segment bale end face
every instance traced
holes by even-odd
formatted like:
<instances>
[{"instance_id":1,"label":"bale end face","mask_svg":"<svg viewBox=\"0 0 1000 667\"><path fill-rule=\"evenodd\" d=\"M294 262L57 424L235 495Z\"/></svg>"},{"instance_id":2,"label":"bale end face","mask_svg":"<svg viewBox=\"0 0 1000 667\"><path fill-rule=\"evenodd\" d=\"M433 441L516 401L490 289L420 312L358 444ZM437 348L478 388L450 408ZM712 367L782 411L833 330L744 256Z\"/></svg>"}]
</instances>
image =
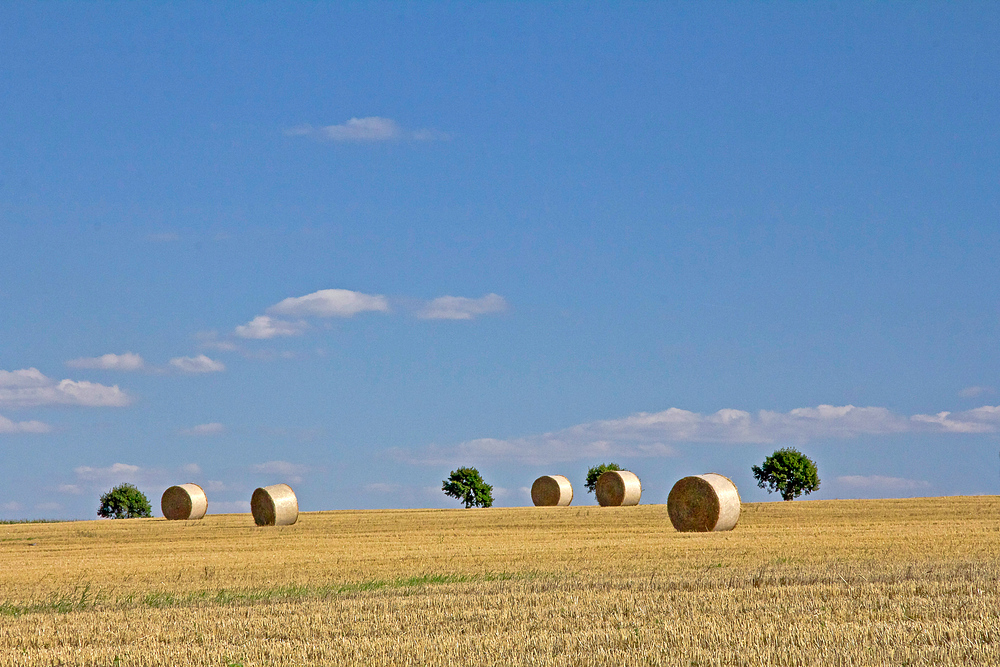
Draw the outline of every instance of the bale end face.
<instances>
[{"instance_id":1,"label":"bale end face","mask_svg":"<svg viewBox=\"0 0 1000 667\"><path fill-rule=\"evenodd\" d=\"M633 506L638 504L641 496L641 484L639 478L633 473L629 471L606 471L598 478L595 488L595 494L600 506Z\"/></svg>"},{"instance_id":2,"label":"bale end face","mask_svg":"<svg viewBox=\"0 0 1000 667\"><path fill-rule=\"evenodd\" d=\"M711 473L704 475L684 477L674 485L668 497L668 513L675 529L681 532L705 532L731 530L738 521L740 510L740 501L737 489L731 480L721 475Z\"/></svg>"},{"instance_id":3,"label":"bale end face","mask_svg":"<svg viewBox=\"0 0 1000 667\"><path fill-rule=\"evenodd\" d=\"M298 513L297 499L292 488L285 484L278 484L270 486L258 488L253 492L251 500L251 509L255 522L259 526L292 525L297 521Z\"/></svg>"},{"instance_id":4,"label":"bale end face","mask_svg":"<svg viewBox=\"0 0 1000 667\"><path fill-rule=\"evenodd\" d=\"M561 475L541 476L533 483L531 490L532 503L536 506L567 506L572 502L573 496L572 485L566 477Z\"/></svg>"},{"instance_id":5,"label":"bale end face","mask_svg":"<svg viewBox=\"0 0 1000 667\"><path fill-rule=\"evenodd\" d=\"M161 496L161 510L165 518L169 520L197 520L203 518L207 511L207 498L203 489L197 484L190 483L169 487Z\"/></svg>"}]
</instances>

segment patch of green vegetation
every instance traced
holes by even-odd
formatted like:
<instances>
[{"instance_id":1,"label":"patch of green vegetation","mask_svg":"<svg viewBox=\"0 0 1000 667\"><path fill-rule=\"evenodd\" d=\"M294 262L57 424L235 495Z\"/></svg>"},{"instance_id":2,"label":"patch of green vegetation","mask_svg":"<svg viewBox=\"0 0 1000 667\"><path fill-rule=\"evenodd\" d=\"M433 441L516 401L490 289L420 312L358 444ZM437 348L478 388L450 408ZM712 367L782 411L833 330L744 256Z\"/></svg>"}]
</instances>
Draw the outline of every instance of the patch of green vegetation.
<instances>
[{"instance_id":1,"label":"patch of green vegetation","mask_svg":"<svg viewBox=\"0 0 1000 667\"><path fill-rule=\"evenodd\" d=\"M66 613L83 610L93 607L95 599L91 594L91 587L89 583L82 586L75 587L72 593L67 593L59 595L53 595L50 599L20 605L8 602L0 602L0 616L19 616L31 613Z\"/></svg>"},{"instance_id":2,"label":"patch of green vegetation","mask_svg":"<svg viewBox=\"0 0 1000 667\"><path fill-rule=\"evenodd\" d=\"M75 521L71 519L17 519L15 520L0 520L0 525L34 524L43 523L59 523Z\"/></svg>"},{"instance_id":3,"label":"patch of green vegetation","mask_svg":"<svg viewBox=\"0 0 1000 667\"><path fill-rule=\"evenodd\" d=\"M324 599L339 596L383 590L409 589L440 585L502 581L528 581L541 577L539 573L485 573L481 574L425 574L386 580L382 579L351 583L320 585L291 585L268 588L203 590L185 594L176 594L168 592L154 592L143 595L130 594L120 598L110 606L117 608L128 607L164 608L208 604L226 605L298 600L315 598ZM0 601L0 616L18 616L37 613L66 613L94 608L100 596L91 595L90 584L74 587L73 593L54 596L50 599L22 604Z\"/></svg>"}]
</instances>

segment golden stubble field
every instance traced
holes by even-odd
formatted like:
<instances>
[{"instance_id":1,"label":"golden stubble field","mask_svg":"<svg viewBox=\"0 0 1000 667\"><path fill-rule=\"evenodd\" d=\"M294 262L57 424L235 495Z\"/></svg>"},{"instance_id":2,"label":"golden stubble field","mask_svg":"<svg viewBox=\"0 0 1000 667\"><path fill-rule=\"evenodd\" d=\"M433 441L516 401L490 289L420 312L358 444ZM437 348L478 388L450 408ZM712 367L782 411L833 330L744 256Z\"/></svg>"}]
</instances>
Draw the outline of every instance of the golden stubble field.
<instances>
[{"instance_id":1,"label":"golden stubble field","mask_svg":"<svg viewBox=\"0 0 1000 667\"><path fill-rule=\"evenodd\" d=\"M673 531L664 506L326 512L301 514L298 525L258 529L248 515L210 515L200 522L136 520L0 525L0 665L538 665L975 665L1000 663L1000 497L744 504L740 524L730 533L682 534Z\"/></svg>"}]
</instances>

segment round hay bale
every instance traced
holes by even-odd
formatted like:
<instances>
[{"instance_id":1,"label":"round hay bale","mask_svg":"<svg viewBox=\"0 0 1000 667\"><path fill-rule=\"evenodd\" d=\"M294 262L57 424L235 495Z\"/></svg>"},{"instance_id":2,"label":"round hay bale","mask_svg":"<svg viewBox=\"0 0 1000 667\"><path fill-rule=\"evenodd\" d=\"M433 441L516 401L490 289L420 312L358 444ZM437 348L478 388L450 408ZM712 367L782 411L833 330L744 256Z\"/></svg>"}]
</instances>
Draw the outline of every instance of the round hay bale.
<instances>
[{"instance_id":1,"label":"round hay bale","mask_svg":"<svg viewBox=\"0 0 1000 667\"><path fill-rule=\"evenodd\" d=\"M535 480L531 488L531 497L535 506L568 506L573 501L573 491L571 483L565 476L559 475L551 476L542 476Z\"/></svg>"},{"instance_id":2,"label":"round hay bale","mask_svg":"<svg viewBox=\"0 0 1000 667\"><path fill-rule=\"evenodd\" d=\"M596 483L595 492L598 501L601 506L633 506L638 504L641 496L641 484L639 479L634 473L627 471L605 471L598 479Z\"/></svg>"},{"instance_id":3,"label":"round hay bale","mask_svg":"<svg viewBox=\"0 0 1000 667\"><path fill-rule=\"evenodd\" d=\"M251 500L251 510L257 526L290 525L296 523L298 515L298 502L293 490L287 484L277 484L269 486L258 488L253 492Z\"/></svg>"},{"instance_id":4,"label":"round hay bale","mask_svg":"<svg viewBox=\"0 0 1000 667\"><path fill-rule=\"evenodd\" d=\"M735 484L727 477L712 473L702 475L685 477L675 483L668 497L668 512L672 523L676 530L683 532L731 531L737 524L741 509L741 501Z\"/></svg>"},{"instance_id":5,"label":"round hay bale","mask_svg":"<svg viewBox=\"0 0 1000 667\"><path fill-rule=\"evenodd\" d=\"M205 516L208 506L207 496L201 486L193 483L172 486L165 490L161 498L161 509L165 518L169 520L196 520L201 519Z\"/></svg>"}]
</instances>

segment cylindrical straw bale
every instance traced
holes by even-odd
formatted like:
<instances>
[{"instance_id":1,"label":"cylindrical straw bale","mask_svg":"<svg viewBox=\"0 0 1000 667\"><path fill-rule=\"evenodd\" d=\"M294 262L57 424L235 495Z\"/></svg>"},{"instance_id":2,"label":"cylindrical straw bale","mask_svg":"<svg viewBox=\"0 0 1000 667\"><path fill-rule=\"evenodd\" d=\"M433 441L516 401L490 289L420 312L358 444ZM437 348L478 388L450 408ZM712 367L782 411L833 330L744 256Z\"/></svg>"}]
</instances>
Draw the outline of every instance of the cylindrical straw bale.
<instances>
[{"instance_id":1,"label":"cylindrical straw bale","mask_svg":"<svg viewBox=\"0 0 1000 667\"><path fill-rule=\"evenodd\" d=\"M565 476L559 475L551 475L537 478L531 488L531 497L535 506L568 506L573 500L573 491L571 483Z\"/></svg>"},{"instance_id":2,"label":"cylindrical straw bale","mask_svg":"<svg viewBox=\"0 0 1000 667\"><path fill-rule=\"evenodd\" d=\"M668 512L672 523L676 530L683 532L731 531L737 524L741 510L741 503L737 488L728 477L712 473L702 475L685 477L678 481L673 487L668 496Z\"/></svg>"},{"instance_id":3,"label":"cylindrical straw bale","mask_svg":"<svg viewBox=\"0 0 1000 667\"><path fill-rule=\"evenodd\" d=\"M196 520L201 519L205 516L208 506L207 496L201 486L192 483L172 486L165 490L161 498L161 509L165 518L169 520Z\"/></svg>"},{"instance_id":4,"label":"cylindrical straw bale","mask_svg":"<svg viewBox=\"0 0 1000 667\"><path fill-rule=\"evenodd\" d=\"M627 471L605 471L598 479L596 483L595 492L598 501L601 506L633 506L638 504L641 496L641 484L639 479L634 473Z\"/></svg>"},{"instance_id":5,"label":"cylindrical straw bale","mask_svg":"<svg viewBox=\"0 0 1000 667\"><path fill-rule=\"evenodd\" d=\"M258 488L253 492L251 500L251 510L255 521L258 526L291 525L297 521L298 513L298 506L297 499L291 487L285 484L278 484L265 487Z\"/></svg>"}]
</instances>

